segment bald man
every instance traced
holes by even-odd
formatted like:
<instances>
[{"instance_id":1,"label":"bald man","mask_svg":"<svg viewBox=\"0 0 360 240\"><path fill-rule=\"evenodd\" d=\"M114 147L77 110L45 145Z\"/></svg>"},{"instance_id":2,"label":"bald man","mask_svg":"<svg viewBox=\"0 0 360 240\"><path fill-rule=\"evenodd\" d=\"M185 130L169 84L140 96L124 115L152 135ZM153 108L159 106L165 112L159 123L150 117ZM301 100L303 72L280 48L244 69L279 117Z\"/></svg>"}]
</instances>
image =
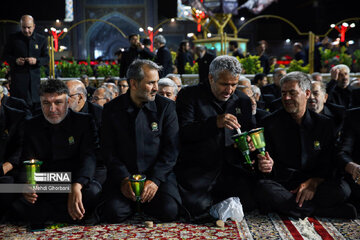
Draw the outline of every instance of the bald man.
<instances>
[{"instance_id":1,"label":"bald man","mask_svg":"<svg viewBox=\"0 0 360 240\"><path fill-rule=\"evenodd\" d=\"M66 84L69 90L69 106L73 111L78 112L86 113L91 115L95 121L96 127L98 131L100 130L102 115L102 107L96 104L90 103L92 102L87 101L87 91L85 85L79 80L70 80L66 82ZM100 154L100 152L96 152L96 166L94 178L101 184L105 183L107 170Z\"/></svg>"},{"instance_id":2,"label":"bald man","mask_svg":"<svg viewBox=\"0 0 360 240\"><path fill-rule=\"evenodd\" d=\"M102 107L100 106L87 101L87 91L85 85L79 80L70 80L65 83L66 84L69 90L70 95L69 96L69 102L70 102L69 106L73 111L78 112L88 113L88 114L92 115L95 121L98 130L100 128L102 112Z\"/></svg>"},{"instance_id":3,"label":"bald man","mask_svg":"<svg viewBox=\"0 0 360 240\"><path fill-rule=\"evenodd\" d=\"M31 108L33 113L35 113L40 110L39 85L40 87L40 67L49 63L49 59L47 45L47 41L45 37L39 34L34 32L35 26L33 17L29 15L25 15L21 17L20 22L21 31L11 35L4 49L4 58L10 65L11 84L10 91L11 96L24 99Z\"/></svg>"}]
</instances>

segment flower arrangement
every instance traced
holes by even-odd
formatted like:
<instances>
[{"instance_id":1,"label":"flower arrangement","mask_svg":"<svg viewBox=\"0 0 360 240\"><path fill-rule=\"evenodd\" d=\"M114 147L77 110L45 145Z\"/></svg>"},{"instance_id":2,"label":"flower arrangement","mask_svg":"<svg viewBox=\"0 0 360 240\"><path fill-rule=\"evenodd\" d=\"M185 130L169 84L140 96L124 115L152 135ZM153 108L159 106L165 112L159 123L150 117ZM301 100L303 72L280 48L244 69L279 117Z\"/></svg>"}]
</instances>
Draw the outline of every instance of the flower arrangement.
<instances>
[{"instance_id":1,"label":"flower arrangement","mask_svg":"<svg viewBox=\"0 0 360 240\"><path fill-rule=\"evenodd\" d=\"M9 65L5 62L1 64L0 69L0 78L4 78L8 72L9 70Z\"/></svg>"},{"instance_id":2,"label":"flower arrangement","mask_svg":"<svg viewBox=\"0 0 360 240\"><path fill-rule=\"evenodd\" d=\"M352 56L346 52L347 50L345 46L343 46L340 48L335 50L329 49L323 49L321 46L319 49L321 57L321 63L322 67L328 69L338 64L344 64L350 67L351 67L353 61L352 60Z\"/></svg>"}]
</instances>

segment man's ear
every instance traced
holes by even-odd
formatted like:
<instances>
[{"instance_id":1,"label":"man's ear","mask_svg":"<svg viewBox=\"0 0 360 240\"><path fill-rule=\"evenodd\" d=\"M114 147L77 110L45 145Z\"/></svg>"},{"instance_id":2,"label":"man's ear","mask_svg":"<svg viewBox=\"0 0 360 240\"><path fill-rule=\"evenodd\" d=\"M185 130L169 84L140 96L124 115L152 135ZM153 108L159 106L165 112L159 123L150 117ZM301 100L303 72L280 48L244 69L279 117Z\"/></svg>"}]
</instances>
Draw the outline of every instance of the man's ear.
<instances>
[{"instance_id":1,"label":"man's ear","mask_svg":"<svg viewBox=\"0 0 360 240\"><path fill-rule=\"evenodd\" d=\"M306 95L306 99L309 99L311 94L311 90L307 89L308 90L305 90Z\"/></svg>"},{"instance_id":2,"label":"man's ear","mask_svg":"<svg viewBox=\"0 0 360 240\"><path fill-rule=\"evenodd\" d=\"M137 89L138 84L136 80L134 79L130 79L129 84L130 84L129 88L130 86L130 89Z\"/></svg>"},{"instance_id":3,"label":"man's ear","mask_svg":"<svg viewBox=\"0 0 360 240\"><path fill-rule=\"evenodd\" d=\"M325 104L328 98L328 94L326 93L325 92L324 98L324 102Z\"/></svg>"},{"instance_id":4,"label":"man's ear","mask_svg":"<svg viewBox=\"0 0 360 240\"><path fill-rule=\"evenodd\" d=\"M209 83L211 84L215 83L214 82L213 76L210 74L208 75Z\"/></svg>"}]
</instances>

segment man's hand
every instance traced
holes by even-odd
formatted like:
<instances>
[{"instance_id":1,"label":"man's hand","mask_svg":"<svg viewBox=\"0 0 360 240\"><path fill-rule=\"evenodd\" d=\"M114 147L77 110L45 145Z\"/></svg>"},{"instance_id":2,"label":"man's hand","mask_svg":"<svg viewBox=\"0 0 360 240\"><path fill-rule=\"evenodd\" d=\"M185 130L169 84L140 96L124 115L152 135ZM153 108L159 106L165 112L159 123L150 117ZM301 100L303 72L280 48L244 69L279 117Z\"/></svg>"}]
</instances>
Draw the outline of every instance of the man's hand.
<instances>
[{"instance_id":1,"label":"man's hand","mask_svg":"<svg viewBox=\"0 0 360 240\"><path fill-rule=\"evenodd\" d=\"M136 201L136 197L135 194L132 189L130 180L128 179L130 178L125 178L121 183L121 191L123 195L127 198L131 200Z\"/></svg>"},{"instance_id":2,"label":"man's hand","mask_svg":"<svg viewBox=\"0 0 360 240\"><path fill-rule=\"evenodd\" d=\"M355 183L360 184L360 165L357 164L353 162L349 162L345 167L345 170L350 174L351 174L352 177L355 182Z\"/></svg>"},{"instance_id":3,"label":"man's hand","mask_svg":"<svg viewBox=\"0 0 360 240\"><path fill-rule=\"evenodd\" d=\"M331 80L332 79L336 81L337 81L339 77L340 70L338 69L331 68L330 72L331 76Z\"/></svg>"},{"instance_id":4,"label":"man's hand","mask_svg":"<svg viewBox=\"0 0 360 240\"><path fill-rule=\"evenodd\" d=\"M268 152L265 152L265 156L261 155L263 154L258 154L257 156L259 161L258 162L258 167L261 172L266 173L270 173L272 170L273 164L274 166L274 162L273 160L270 156Z\"/></svg>"},{"instance_id":5,"label":"man's hand","mask_svg":"<svg viewBox=\"0 0 360 240\"><path fill-rule=\"evenodd\" d=\"M37 62L36 58L30 57L24 59L31 65L35 65Z\"/></svg>"},{"instance_id":6,"label":"man's hand","mask_svg":"<svg viewBox=\"0 0 360 240\"><path fill-rule=\"evenodd\" d=\"M2 164L3 172L5 176L9 171L11 171L13 169L13 165L11 163L7 162L3 163L5 164Z\"/></svg>"},{"instance_id":7,"label":"man's hand","mask_svg":"<svg viewBox=\"0 0 360 240\"><path fill-rule=\"evenodd\" d=\"M25 190L31 190L31 192L26 191L23 195L26 201L28 201L30 203L35 204L36 200L37 200L38 196L33 188L28 185L24 188L28 188Z\"/></svg>"},{"instance_id":8,"label":"man's hand","mask_svg":"<svg viewBox=\"0 0 360 240\"><path fill-rule=\"evenodd\" d=\"M25 58L20 57L16 59L16 64L22 66L25 64Z\"/></svg>"},{"instance_id":9,"label":"man's hand","mask_svg":"<svg viewBox=\"0 0 360 240\"><path fill-rule=\"evenodd\" d=\"M241 126L238 122L236 116L232 115L233 114L225 113L227 114L218 115L217 118L217 127L219 128L223 128L225 127L231 130L236 129L241 127Z\"/></svg>"},{"instance_id":10,"label":"man's hand","mask_svg":"<svg viewBox=\"0 0 360 240\"><path fill-rule=\"evenodd\" d=\"M293 190L290 192L294 194L297 193L296 199L296 203L298 203L298 207L302 207L304 201L312 200L314 196L318 186L323 180L324 179L316 178L311 178L306 181L300 184L300 186L294 190Z\"/></svg>"},{"instance_id":11,"label":"man's hand","mask_svg":"<svg viewBox=\"0 0 360 240\"><path fill-rule=\"evenodd\" d=\"M141 201L142 203L149 202L152 200L156 193L158 189L158 187L154 182L150 180L146 180L145 182L143 191L141 195Z\"/></svg>"},{"instance_id":12,"label":"man's hand","mask_svg":"<svg viewBox=\"0 0 360 240\"><path fill-rule=\"evenodd\" d=\"M82 185L79 183L73 183L71 187L72 187L71 192L68 196L68 212L72 219L75 220L80 220L84 217L85 211L82 201L82 192L81 194Z\"/></svg>"}]
</instances>

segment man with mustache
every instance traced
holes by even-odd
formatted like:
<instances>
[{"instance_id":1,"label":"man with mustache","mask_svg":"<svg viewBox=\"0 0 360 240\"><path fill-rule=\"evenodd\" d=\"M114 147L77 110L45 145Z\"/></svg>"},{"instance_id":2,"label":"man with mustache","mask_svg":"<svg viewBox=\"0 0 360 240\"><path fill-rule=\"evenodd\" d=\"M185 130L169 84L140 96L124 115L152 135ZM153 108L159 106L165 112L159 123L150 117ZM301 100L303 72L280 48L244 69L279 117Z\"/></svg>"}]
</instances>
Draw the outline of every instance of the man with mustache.
<instances>
[{"instance_id":1,"label":"man with mustache","mask_svg":"<svg viewBox=\"0 0 360 240\"><path fill-rule=\"evenodd\" d=\"M95 207L97 199L101 190L101 185L93 179L96 163L95 151L99 149L99 142L94 120L91 115L74 112L69 107L69 90L63 81L59 80L47 80L41 84L39 92L41 104L42 114L33 117L25 121L22 130L23 141L21 157L20 158L21 162L26 160L37 159L43 162L41 166L41 172L71 172L71 190L68 194L64 193L39 193L35 191L31 193L24 193L22 198L15 202L13 205L19 216L31 224L38 224L42 225L47 221L73 222L81 220L86 216L90 216L91 210Z\"/></svg>"},{"instance_id":2,"label":"man with mustache","mask_svg":"<svg viewBox=\"0 0 360 240\"><path fill-rule=\"evenodd\" d=\"M128 67L127 76L130 87L126 94L121 95L104 105L102 121L101 146L108 171L108 177L105 183L105 203L102 211L102 220L108 222L115 223L123 221L135 212L136 198L130 183L131 175L144 174L146 178L141 196L141 207L145 213L164 221L171 221L177 217L181 201L173 168L176 163L178 154L178 122L175 107L175 102L157 94L158 90L159 73L160 67L150 60L136 60Z\"/></svg>"},{"instance_id":3,"label":"man with mustache","mask_svg":"<svg viewBox=\"0 0 360 240\"><path fill-rule=\"evenodd\" d=\"M327 84L328 102L334 103L335 104L344 106L346 109L350 108L350 107L352 103L352 87L348 84L350 84L350 69L347 65L343 64L339 64L335 66L330 70L331 76L331 81Z\"/></svg>"},{"instance_id":4,"label":"man with mustache","mask_svg":"<svg viewBox=\"0 0 360 240\"><path fill-rule=\"evenodd\" d=\"M240 197L243 206L245 211L255 209L255 202L252 195L255 181L251 173L243 165L244 159L239 150L233 147L232 136L236 134L236 128L246 131L252 129L255 125L252 113L252 107L250 99L243 93L236 90L241 72L241 65L235 57L225 55L216 57L211 63L209 70L209 84L200 84L182 89L179 93L177 99L177 112L179 117L181 149L179 160L176 170L180 191L184 205L190 213L194 220L202 219L212 205L230 197Z\"/></svg>"},{"instance_id":5,"label":"man with mustache","mask_svg":"<svg viewBox=\"0 0 360 240\"><path fill-rule=\"evenodd\" d=\"M356 218L356 210L353 205L343 203L350 196L350 189L346 182L334 176L335 167L334 136L332 121L328 118L308 110L306 106L311 93L310 89L311 85L310 77L306 74L301 72L291 72L281 79L280 83L281 87L283 108L273 113L262 121L265 129L266 147L267 152L265 156L258 154L259 166L272 168L266 179L260 180L258 187L258 198L263 203L259 205L262 211L275 211L285 215L301 218L313 215L327 217Z\"/></svg>"},{"instance_id":6,"label":"man with mustache","mask_svg":"<svg viewBox=\"0 0 360 240\"><path fill-rule=\"evenodd\" d=\"M337 139L340 135L340 131L342 127L345 115L345 108L342 106L327 102L328 94L326 93L326 89L324 83L317 81L312 81L311 86L311 94L308 101L308 108L313 111L319 114L322 114L333 120L334 124L335 137L336 135Z\"/></svg>"}]
</instances>

